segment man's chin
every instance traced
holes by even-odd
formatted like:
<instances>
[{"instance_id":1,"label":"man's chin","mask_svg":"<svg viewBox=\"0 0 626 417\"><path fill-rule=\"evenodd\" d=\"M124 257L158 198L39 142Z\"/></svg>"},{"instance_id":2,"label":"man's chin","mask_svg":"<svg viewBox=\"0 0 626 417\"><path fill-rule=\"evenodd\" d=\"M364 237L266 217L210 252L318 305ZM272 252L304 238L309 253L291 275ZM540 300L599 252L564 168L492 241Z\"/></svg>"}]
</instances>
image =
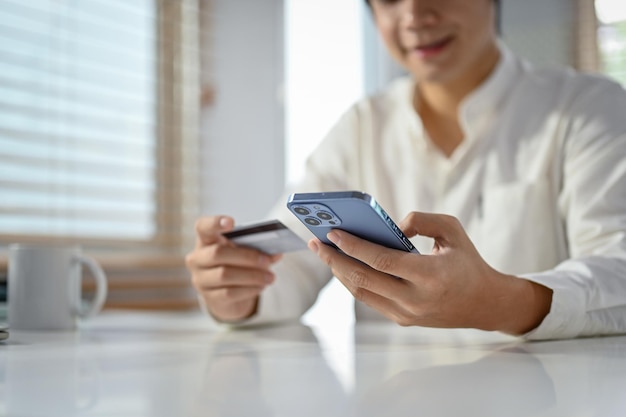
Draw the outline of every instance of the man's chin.
<instances>
[{"instance_id":1,"label":"man's chin","mask_svg":"<svg viewBox=\"0 0 626 417\"><path fill-rule=\"evenodd\" d=\"M410 71L415 81L421 84L445 84L451 81L454 78L446 71L436 70L422 71Z\"/></svg>"}]
</instances>

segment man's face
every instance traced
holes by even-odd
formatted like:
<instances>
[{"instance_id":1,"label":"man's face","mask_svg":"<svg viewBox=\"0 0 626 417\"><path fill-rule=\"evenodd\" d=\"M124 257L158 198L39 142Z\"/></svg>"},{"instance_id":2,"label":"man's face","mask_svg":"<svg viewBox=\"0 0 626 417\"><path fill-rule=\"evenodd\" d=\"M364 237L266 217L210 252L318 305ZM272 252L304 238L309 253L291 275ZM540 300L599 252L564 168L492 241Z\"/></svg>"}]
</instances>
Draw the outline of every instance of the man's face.
<instances>
[{"instance_id":1,"label":"man's face","mask_svg":"<svg viewBox=\"0 0 626 417\"><path fill-rule=\"evenodd\" d=\"M492 0L371 0L371 5L379 32L391 55L420 82L444 83L458 81L480 70L482 61L497 49L494 23L495 7Z\"/></svg>"}]
</instances>

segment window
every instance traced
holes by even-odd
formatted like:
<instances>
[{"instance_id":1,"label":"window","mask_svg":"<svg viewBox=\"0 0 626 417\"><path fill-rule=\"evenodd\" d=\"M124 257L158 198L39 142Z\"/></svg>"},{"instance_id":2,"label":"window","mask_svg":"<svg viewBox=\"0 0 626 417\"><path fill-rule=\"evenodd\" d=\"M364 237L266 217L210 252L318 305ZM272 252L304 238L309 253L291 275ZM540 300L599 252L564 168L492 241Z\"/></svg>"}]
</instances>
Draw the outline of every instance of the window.
<instances>
[{"instance_id":1,"label":"window","mask_svg":"<svg viewBox=\"0 0 626 417\"><path fill-rule=\"evenodd\" d=\"M285 4L286 36L285 56L286 64L286 94L287 182L293 182L303 174L303 167L305 159L349 106L363 95L364 89L363 59L361 25L363 0L319 0L313 1L287 0ZM322 24L324 29L320 30Z\"/></svg>"},{"instance_id":2,"label":"window","mask_svg":"<svg viewBox=\"0 0 626 417\"><path fill-rule=\"evenodd\" d=\"M294 182L303 175L305 161L309 153L315 148L338 119L350 106L364 95L364 67L362 26L364 9L363 0L321 0L311 1L289 0L285 3L286 108L286 182ZM341 284L334 280L321 292L318 303L303 317L304 323L312 323L332 317L332 321L337 325L354 320L353 299ZM322 21L324 30L319 30Z\"/></svg>"},{"instance_id":3,"label":"window","mask_svg":"<svg viewBox=\"0 0 626 417\"><path fill-rule=\"evenodd\" d=\"M0 3L0 211L0 234L4 236L49 238L56 237L154 243L158 238L170 238L165 219L177 208L169 202L180 203L174 191L180 188L181 153L185 144L179 134L190 136L180 126L184 95L189 86L184 73L187 60L179 71L176 59L182 54L175 43L180 41L187 27L176 37L173 32L183 26L177 21L184 17L169 4L183 5L190 2L99 0L82 1L36 0L31 1L5 0ZM165 17L166 25L159 26L159 16Z\"/></svg>"},{"instance_id":4,"label":"window","mask_svg":"<svg viewBox=\"0 0 626 417\"><path fill-rule=\"evenodd\" d=\"M596 14L598 19L598 50L599 54L600 68L603 72L619 81L622 85L626 86L626 3L622 0L596 0L595 3Z\"/></svg>"},{"instance_id":5,"label":"window","mask_svg":"<svg viewBox=\"0 0 626 417\"><path fill-rule=\"evenodd\" d=\"M65 236L146 240L156 235L154 202L155 186L157 114L156 27L156 6L151 0L125 2L120 0L103 3L96 1L69 2L41 0L26 2L14 0L0 2L0 198L3 214L0 220L0 233L15 235Z\"/></svg>"},{"instance_id":6,"label":"window","mask_svg":"<svg viewBox=\"0 0 626 417\"><path fill-rule=\"evenodd\" d=\"M203 3L196 0L1 0L0 5L0 246L13 242L63 241L80 243L88 252L100 257L124 286L144 287L149 284L128 284L145 268L167 266L174 268L182 278L182 255L193 242L193 221L198 215L197 147L200 81L199 25Z\"/></svg>"}]
</instances>

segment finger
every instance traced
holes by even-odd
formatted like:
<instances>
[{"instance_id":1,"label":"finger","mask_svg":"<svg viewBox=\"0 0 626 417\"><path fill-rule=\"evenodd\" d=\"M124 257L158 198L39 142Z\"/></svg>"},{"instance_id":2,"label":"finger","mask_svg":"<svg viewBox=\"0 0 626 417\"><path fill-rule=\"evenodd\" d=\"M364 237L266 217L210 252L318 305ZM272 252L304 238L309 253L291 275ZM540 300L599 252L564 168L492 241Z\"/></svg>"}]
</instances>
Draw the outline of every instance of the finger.
<instances>
[{"instance_id":1,"label":"finger","mask_svg":"<svg viewBox=\"0 0 626 417\"><path fill-rule=\"evenodd\" d=\"M273 255L269 255L270 259L270 263L273 264L277 263L278 262L283 259L283 254L275 254Z\"/></svg>"},{"instance_id":2,"label":"finger","mask_svg":"<svg viewBox=\"0 0 626 417\"><path fill-rule=\"evenodd\" d=\"M209 290L228 287L258 287L262 288L272 283L275 278L274 274L270 271L228 266L230 267L219 267L198 271L193 274L192 279L194 287L201 291Z\"/></svg>"},{"instance_id":3,"label":"finger","mask_svg":"<svg viewBox=\"0 0 626 417\"><path fill-rule=\"evenodd\" d=\"M399 226L408 237L412 237L416 235L431 237L441 241L452 242L459 235L459 231L463 229L460 223L455 217L447 215L433 213L411 212L401 221Z\"/></svg>"},{"instance_id":4,"label":"finger","mask_svg":"<svg viewBox=\"0 0 626 417\"><path fill-rule=\"evenodd\" d=\"M213 245L201 247L193 251L188 260L188 264L191 269L198 268L209 268L219 266L235 266L264 269L269 268L271 264L278 262L281 257L271 256L266 254L255 249L241 246L234 246L223 244L213 244Z\"/></svg>"},{"instance_id":5,"label":"finger","mask_svg":"<svg viewBox=\"0 0 626 417\"><path fill-rule=\"evenodd\" d=\"M203 245L208 245L222 240L222 233L231 230L234 226L234 219L228 216L209 216L207 217L203 217L196 221L195 227L196 235L196 246L199 247Z\"/></svg>"},{"instance_id":6,"label":"finger","mask_svg":"<svg viewBox=\"0 0 626 417\"><path fill-rule=\"evenodd\" d=\"M429 258L423 258L425 256L388 248L382 246L357 237L341 230L332 230L327 237L346 254L366 264L375 270L397 277L404 278L410 276L419 276L419 274L430 270L429 262L424 262Z\"/></svg>"},{"instance_id":7,"label":"finger","mask_svg":"<svg viewBox=\"0 0 626 417\"><path fill-rule=\"evenodd\" d=\"M321 248L313 250L322 251L321 256L334 257L326 263L336 265L330 268L338 279L356 299L364 303L370 307L378 311L389 319L403 325L409 324L410 316L409 312L401 306L398 298L390 298L390 296L385 294L389 284L387 275L381 280L382 284L382 291L376 291L376 285L370 286L359 278L353 279L362 275L358 272L354 275L346 275L341 272L342 268L337 266L342 263L335 258L344 258L355 266L347 269L354 272L356 268L363 268L363 264L355 261L331 248ZM318 245L325 246L314 238L309 244L313 246ZM400 293L402 299L407 292L405 288ZM392 285L402 281L393 278ZM390 291L390 295L394 297L398 296Z\"/></svg>"},{"instance_id":8,"label":"finger","mask_svg":"<svg viewBox=\"0 0 626 417\"><path fill-rule=\"evenodd\" d=\"M397 300L402 299L406 296L406 283L402 280L381 272L374 270L363 263L346 255L339 252L333 248L323 244L318 239L313 239L309 242L309 246L313 251L317 251L318 256L330 267L333 272L353 294L358 299L360 291L366 290L373 293L378 294L386 298ZM364 241L363 242L382 248L380 246Z\"/></svg>"},{"instance_id":9,"label":"finger","mask_svg":"<svg viewBox=\"0 0 626 417\"><path fill-rule=\"evenodd\" d=\"M356 293L346 286L346 287L356 299L362 302L380 313L390 320L395 322L401 325L406 326L414 324L411 320L411 314L398 303L380 295L367 290L362 289Z\"/></svg>"}]
</instances>

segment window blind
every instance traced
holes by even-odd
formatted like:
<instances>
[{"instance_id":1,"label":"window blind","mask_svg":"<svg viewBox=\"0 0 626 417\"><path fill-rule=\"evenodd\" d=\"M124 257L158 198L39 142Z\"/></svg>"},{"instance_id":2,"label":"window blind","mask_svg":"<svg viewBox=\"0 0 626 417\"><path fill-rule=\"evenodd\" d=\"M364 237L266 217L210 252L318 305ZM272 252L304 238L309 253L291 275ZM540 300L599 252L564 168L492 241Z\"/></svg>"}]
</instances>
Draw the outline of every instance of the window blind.
<instances>
[{"instance_id":1,"label":"window blind","mask_svg":"<svg viewBox=\"0 0 626 417\"><path fill-rule=\"evenodd\" d=\"M61 238L87 242L144 243L152 247L181 245L190 239L192 219L197 213L197 171L196 156L198 98L198 4L189 0L1 0L0 5L0 235L4 241Z\"/></svg>"},{"instance_id":2,"label":"window blind","mask_svg":"<svg viewBox=\"0 0 626 417\"><path fill-rule=\"evenodd\" d=\"M209 39L209 0L0 0L0 290L6 265L4 248L8 243L60 241L79 244L102 263L109 280L107 307L144 308L197 308L197 301L184 266L183 255L194 243L193 224L199 213L198 141L201 85L207 73L200 71L200 62L208 66L207 53L201 54L200 39ZM90 282L87 278L82 288L89 296Z\"/></svg>"}]
</instances>

